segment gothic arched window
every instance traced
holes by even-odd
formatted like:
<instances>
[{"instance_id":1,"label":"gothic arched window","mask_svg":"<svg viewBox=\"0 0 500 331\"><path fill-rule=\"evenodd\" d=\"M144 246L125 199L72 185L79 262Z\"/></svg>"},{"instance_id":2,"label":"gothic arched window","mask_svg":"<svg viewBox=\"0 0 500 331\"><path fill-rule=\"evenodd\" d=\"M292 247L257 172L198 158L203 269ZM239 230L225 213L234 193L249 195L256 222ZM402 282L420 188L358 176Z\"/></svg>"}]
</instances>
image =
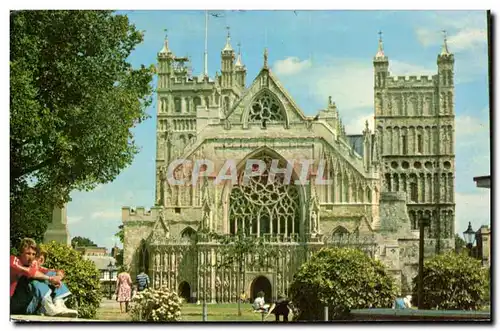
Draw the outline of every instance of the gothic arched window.
<instances>
[{"instance_id":1,"label":"gothic arched window","mask_svg":"<svg viewBox=\"0 0 500 331\"><path fill-rule=\"evenodd\" d=\"M285 121L284 112L282 108L280 103L268 92L264 92L257 97L253 102L250 108L249 122L260 122L264 128L268 122L278 122Z\"/></svg>"},{"instance_id":2,"label":"gothic arched window","mask_svg":"<svg viewBox=\"0 0 500 331\"><path fill-rule=\"evenodd\" d=\"M269 173L267 169L270 169L272 158L268 156L252 157L252 159L264 160L267 166L265 171L261 175L249 177L247 182L243 182L243 173L240 177L240 184L233 187L230 195L229 228L231 234L237 233L239 229L243 229L246 234L261 236L268 234L275 235L284 235L288 236L299 233L300 210L299 193L296 185L291 185L282 182L286 174L276 174L273 181L268 181ZM278 168L286 168L286 160L280 160Z\"/></svg>"}]
</instances>

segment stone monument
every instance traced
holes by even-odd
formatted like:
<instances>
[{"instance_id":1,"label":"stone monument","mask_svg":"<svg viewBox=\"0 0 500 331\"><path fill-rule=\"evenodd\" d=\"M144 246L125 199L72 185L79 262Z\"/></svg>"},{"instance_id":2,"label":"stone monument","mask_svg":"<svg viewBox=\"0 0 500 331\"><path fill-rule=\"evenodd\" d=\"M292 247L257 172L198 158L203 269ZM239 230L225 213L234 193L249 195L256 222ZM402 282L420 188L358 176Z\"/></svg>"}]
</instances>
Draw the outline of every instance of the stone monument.
<instances>
[{"instance_id":1,"label":"stone monument","mask_svg":"<svg viewBox=\"0 0 500 331\"><path fill-rule=\"evenodd\" d=\"M71 244L69 233L67 227L67 222L66 203L62 208L56 205L53 210L52 220L49 224L44 236L44 243L55 241L59 243L63 243L70 246Z\"/></svg>"}]
</instances>

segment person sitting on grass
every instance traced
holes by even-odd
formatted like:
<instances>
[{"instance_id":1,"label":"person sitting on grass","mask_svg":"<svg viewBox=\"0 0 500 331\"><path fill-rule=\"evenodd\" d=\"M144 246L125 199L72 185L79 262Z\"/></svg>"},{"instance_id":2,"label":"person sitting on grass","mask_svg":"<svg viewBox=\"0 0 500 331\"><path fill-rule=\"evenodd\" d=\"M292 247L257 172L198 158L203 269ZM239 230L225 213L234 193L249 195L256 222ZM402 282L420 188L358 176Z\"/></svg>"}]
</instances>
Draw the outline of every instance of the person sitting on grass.
<instances>
[{"instance_id":1,"label":"person sitting on grass","mask_svg":"<svg viewBox=\"0 0 500 331\"><path fill-rule=\"evenodd\" d=\"M10 256L10 314L26 314L31 315L40 313L50 316L57 316L76 317L79 312L67 308L63 302L72 294L62 281L63 276L57 274L52 276L48 275L43 272L44 269L39 269L39 262L37 259L37 244L32 238L26 238L21 241L19 249L19 256Z\"/></svg>"},{"instance_id":2,"label":"person sitting on grass","mask_svg":"<svg viewBox=\"0 0 500 331\"><path fill-rule=\"evenodd\" d=\"M273 304L269 310L268 315L267 313L266 318L272 313L276 314L275 315L276 321L279 322L280 320L280 316L283 316L283 322L287 322L288 320L288 316L290 312L289 301L283 294L280 294L277 301Z\"/></svg>"},{"instance_id":3,"label":"person sitting on grass","mask_svg":"<svg viewBox=\"0 0 500 331\"><path fill-rule=\"evenodd\" d=\"M257 294L257 296L254 301L253 306L254 311L263 312L267 312L267 311L269 308L269 304L266 304L265 301L264 297L265 293L263 291L259 291Z\"/></svg>"}]
</instances>

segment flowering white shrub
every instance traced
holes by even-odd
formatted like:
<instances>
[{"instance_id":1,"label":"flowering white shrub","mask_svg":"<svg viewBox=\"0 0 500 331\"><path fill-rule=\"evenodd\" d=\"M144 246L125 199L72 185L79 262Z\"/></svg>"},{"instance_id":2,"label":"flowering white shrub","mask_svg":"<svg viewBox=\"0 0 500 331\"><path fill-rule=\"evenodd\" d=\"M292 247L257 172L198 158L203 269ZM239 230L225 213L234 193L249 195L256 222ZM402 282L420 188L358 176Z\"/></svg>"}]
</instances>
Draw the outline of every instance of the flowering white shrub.
<instances>
[{"instance_id":1,"label":"flowering white shrub","mask_svg":"<svg viewBox=\"0 0 500 331\"><path fill-rule=\"evenodd\" d=\"M181 316L181 301L177 293L171 291L166 287L162 287L161 289L155 290L149 288L137 294L131 301L130 315L134 321L160 322L167 321L179 321Z\"/></svg>"}]
</instances>

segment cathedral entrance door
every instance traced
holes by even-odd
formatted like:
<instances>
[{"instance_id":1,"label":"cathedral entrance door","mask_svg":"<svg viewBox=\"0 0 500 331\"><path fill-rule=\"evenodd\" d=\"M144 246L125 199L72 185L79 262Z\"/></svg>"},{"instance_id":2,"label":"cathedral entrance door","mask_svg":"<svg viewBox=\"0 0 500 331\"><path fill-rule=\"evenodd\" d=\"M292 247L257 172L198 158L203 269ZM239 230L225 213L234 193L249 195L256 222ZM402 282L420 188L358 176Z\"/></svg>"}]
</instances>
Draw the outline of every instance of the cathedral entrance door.
<instances>
[{"instance_id":1,"label":"cathedral entrance door","mask_svg":"<svg viewBox=\"0 0 500 331\"><path fill-rule=\"evenodd\" d=\"M272 298L272 286L268 278L264 276L257 276L253 281L251 285L251 298L252 302L254 301L257 296L257 292L263 291L265 295L265 300L266 302L270 302Z\"/></svg>"},{"instance_id":2,"label":"cathedral entrance door","mask_svg":"<svg viewBox=\"0 0 500 331\"><path fill-rule=\"evenodd\" d=\"M180 297L184 299L186 303L189 303L190 301L191 291L189 283L185 281L184 281L179 284L178 292Z\"/></svg>"}]
</instances>

